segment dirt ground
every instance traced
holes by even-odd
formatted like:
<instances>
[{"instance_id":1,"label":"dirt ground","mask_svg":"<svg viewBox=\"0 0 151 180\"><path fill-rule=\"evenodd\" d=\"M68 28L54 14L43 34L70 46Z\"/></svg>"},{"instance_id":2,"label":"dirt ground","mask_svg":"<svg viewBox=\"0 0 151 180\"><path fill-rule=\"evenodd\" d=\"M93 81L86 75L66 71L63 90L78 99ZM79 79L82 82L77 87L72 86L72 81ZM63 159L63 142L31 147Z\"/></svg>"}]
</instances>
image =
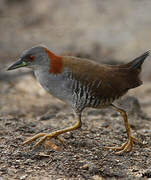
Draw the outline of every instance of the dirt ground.
<instances>
[{"instance_id":1,"label":"dirt ground","mask_svg":"<svg viewBox=\"0 0 151 180\"><path fill-rule=\"evenodd\" d=\"M52 140L61 148L56 151L42 145L35 148L33 147L34 143L25 146L21 146L22 142L27 139L40 132L49 132L71 126L76 120L73 115L72 109L62 102L45 92L39 85L30 71L22 70L18 70L11 72L6 71L7 67L18 57L22 50L38 43L43 43L56 50L60 53L70 52L77 56L87 57L95 60L99 62L115 64L130 60L151 47L149 34L151 26L149 13L150 14L151 3L148 1L143 2L138 0L132 2L129 0L124 2L124 9L121 8L123 1L118 0L118 7L113 2L111 6L109 1L95 1L87 0L87 2L80 0L74 1L70 4L68 0L59 1L59 0L52 1L46 0L44 5L40 0L33 1L3 0L0 3L0 32L1 36L0 41L0 180L58 180L78 180L91 179L95 180L112 179L144 179L151 178L151 86L150 82L151 78L150 67L151 57L144 63L142 77L144 84L136 89L132 90L125 96L116 102L117 105L123 108L127 111L133 135L139 139L144 145L135 144L133 150L129 153L125 153L121 155L116 155L113 151L104 149L105 146L119 146L125 142L127 138L123 120L118 113L109 108L101 110L87 109L83 112L81 129L61 136L66 146L61 146L56 140ZM134 8L140 16L135 16ZM93 22L93 26L89 25Z\"/></svg>"}]
</instances>

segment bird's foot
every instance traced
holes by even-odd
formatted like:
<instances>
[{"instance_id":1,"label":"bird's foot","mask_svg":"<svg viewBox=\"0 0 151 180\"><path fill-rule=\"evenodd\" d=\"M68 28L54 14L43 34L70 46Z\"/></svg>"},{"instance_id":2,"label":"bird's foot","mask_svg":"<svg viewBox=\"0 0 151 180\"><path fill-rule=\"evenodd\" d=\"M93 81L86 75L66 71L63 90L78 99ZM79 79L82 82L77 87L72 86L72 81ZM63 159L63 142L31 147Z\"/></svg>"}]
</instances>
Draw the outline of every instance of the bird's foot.
<instances>
[{"instance_id":1,"label":"bird's foot","mask_svg":"<svg viewBox=\"0 0 151 180\"><path fill-rule=\"evenodd\" d=\"M126 152L130 152L132 150L134 143L135 142L136 142L142 145L144 143L142 143L137 139L131 136L130 136L124 144L120 147L105 147L105 149L111 149L118 152L115 152L115 154L120 154Z\"/></svg>"},{"instance_id":2,"label":"bird's foot","mask_svg":"<svg viewBox=\"0 0 151 180\"><path fill-rule=\"evenodd\" d=\"M23 142L22 146L23 145L28 144L34 141L39 138L42 138L33 146L35 147L43 143L44 141L44 145L51 148L55 150L59 150L59 147L51 141L47 141L49 138L49 140L53 138L55 138L57 140L64 146L64 144L63 140L59 137L57 135L57 131L49 134L47 133L40 133Z\"/></svg>"}]
</instances>

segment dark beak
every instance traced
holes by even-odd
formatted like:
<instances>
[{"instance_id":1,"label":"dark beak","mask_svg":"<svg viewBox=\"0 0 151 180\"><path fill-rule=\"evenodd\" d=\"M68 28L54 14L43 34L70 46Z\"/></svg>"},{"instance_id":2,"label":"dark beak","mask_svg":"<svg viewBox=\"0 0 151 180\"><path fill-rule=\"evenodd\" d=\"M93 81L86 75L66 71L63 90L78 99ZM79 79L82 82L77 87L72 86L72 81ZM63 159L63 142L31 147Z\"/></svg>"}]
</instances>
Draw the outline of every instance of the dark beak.
<instances>
[{"instance_id":1,"label":"dark beak","mask_svg":"<svg viewBox=\"0 0 151 180\"><path fill-rule=\"evenodd\" d=\"M24 61L20 59L19 60L9 67L7 70L11 70L16 69L18 68L27 66L27 63Z\"/></svg>"}]
</instances>

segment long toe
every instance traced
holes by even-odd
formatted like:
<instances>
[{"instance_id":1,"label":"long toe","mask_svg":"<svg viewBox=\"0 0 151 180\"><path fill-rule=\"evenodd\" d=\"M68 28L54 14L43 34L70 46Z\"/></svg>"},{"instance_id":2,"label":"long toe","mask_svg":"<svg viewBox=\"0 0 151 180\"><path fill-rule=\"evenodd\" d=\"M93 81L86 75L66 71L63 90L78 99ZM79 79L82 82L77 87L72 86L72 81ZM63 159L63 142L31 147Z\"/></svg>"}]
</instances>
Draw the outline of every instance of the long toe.
<instances>
[{"instance_id":1,"label":"long toe","mask_svg":"<svg viewBox=\"0 0 151 180\"><path fill-rule=\"evenodd\" d=\"M59 137L53 132L54 133L46 134L42 137L41 138L34 146L35 147L43 143L45 144L45 143L45 142L49 142L50 143L46 143L47 145L50 144L48 145L53 149L57 149L57 146L53 143L51 142L50 139L55 138L57 140L64 146L64 144L63 140ZM47 141L48 139L49 141Z\"/></svg>"},{"instance_id":2,"label":"long toe","mask_svg":"<svg viewBox=\"0 0 151 180\"><path fill-rule=\"evenodd\" d=\"M126 143L122 144L124 145L123 149L121 146L121 149L117 152L114 153L116 154L121 154L125 152L130 152L132 150L133 146L133 141L129 140L127 140Z\"/></svg>"},{"instance_id":3,"label":"long toe","mask_svg":"<svg viewBox=\"0 0 151 180\"><path fill-rule=\"evenodd\" d=\"M140 144L142 144L139 140L133 137L129 137L131 138L128 138L126 142L120 147L105 147L105 149L111 149L115 151L118 151L116 152L114 153L116 154L121 154L125 152L130 152L132 149L135 141L136 142Z\"/></svg>"},{"instance_id":4,"label":"long toe","mask_svg":"<svg viewBox=\"0 0 151 180\"><path fill-rule=\"evenodd\" d=\"M116 147L118 146L113 147L115 146L111 147L106 147L106 146L103 148L107 149L111 149L115 151L119 151L124 149L128 142L127 141L120 147Z\"/></svg>"},{"instance_id":5,"label":"long toe","mask_svg":"<svg viewBox=\"0 0 151 180\"><path fill-rule=\"evenodd\" d=\"M41 137L46 135L46 133L41 133L37 134L29 139L27 140L22 143L22 146L26 144L28 144L32 142Z\"/></svg>"},{"instance_id":6,"label":"long toe","mask_svg":"<svg viewBox=\"0 0 151 180\"><path fill-rule=\"evenodd\" d=\"M34 147L38 146L39 145L45 141L48 135L47 133L45 136L41 137L41 139L37 142L35 143Z\"/></svg>"}]
</instances>

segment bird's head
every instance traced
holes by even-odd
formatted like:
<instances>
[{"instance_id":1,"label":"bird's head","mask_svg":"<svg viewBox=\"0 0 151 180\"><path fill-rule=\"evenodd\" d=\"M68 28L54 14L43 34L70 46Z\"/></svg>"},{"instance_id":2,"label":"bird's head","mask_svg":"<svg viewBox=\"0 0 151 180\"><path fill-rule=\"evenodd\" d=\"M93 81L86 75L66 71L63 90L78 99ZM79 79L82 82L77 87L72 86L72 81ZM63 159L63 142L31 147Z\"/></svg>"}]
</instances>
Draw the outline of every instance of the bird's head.
<instances>
[{"instance_id":1,"label":"bird's head","mask_svg":"<svg viewBox=\"0 0 151 180\"><path fill-rule=\"evenodd\" d=\"M38 68L44 67L48 67L49 73L53 73L56 74L61 72L62 70L62 58L59 56L57 56L50 51L44 46L36 46L24 51L16 62L7 69L10 70L11 70L19 68L24 67L32 68L34 70Z\"/></svg>"}]
</instances>

